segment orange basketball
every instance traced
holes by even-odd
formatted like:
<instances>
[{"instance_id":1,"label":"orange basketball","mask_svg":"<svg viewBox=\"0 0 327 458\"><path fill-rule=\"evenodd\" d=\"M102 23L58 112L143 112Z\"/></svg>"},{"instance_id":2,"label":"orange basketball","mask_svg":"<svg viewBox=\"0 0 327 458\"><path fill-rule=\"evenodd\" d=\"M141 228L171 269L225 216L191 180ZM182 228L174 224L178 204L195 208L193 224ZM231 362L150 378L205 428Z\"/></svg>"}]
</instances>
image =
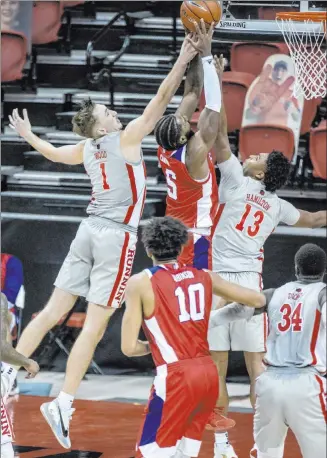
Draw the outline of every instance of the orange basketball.
<instances>
[{"instance_id":1,"label":"orange basketball","mask_svg":"<svg viewBox=\"0 0 327 458\"><path fill-rule=\"evenodd\" d=\"M221 6L219 1L211 0L206 1L190 0L186 0L182 3L180 13L182 22L185 28L192 32L196 31L195 30L195 23L199 23L202 18L205 22L208 29L211 23L215 22L216 25L221 19L222 13Z\"/></svg>"}]
</instances>

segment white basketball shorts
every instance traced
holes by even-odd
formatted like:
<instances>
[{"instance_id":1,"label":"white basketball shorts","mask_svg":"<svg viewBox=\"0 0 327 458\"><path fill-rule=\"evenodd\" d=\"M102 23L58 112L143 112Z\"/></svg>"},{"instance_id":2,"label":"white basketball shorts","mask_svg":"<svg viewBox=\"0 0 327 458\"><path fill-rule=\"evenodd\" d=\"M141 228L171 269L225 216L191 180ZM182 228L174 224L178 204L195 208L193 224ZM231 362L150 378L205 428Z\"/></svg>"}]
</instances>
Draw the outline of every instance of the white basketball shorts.
<instances>
[{"instance_id":1,"label":"white basketball shorts","mask_svg":"<svg viewBox=\"0 0 327 458\"><path fill-rule=\"evenodd\" d=\"M266 340L268 328L267 315L264 313L255 316L248 320L241 320L225 325L218 326L209 330L208 337L209 346L211 351L229 351L266 352ZM219 272L218 274L224 279L230 282L259 291L262 291L262 278L260 274L255 272L247 272L233 273ZM218 299L214 296L213 301L213 308Z\"/></svg>"},{"instance_id":2,"label":"white basketball shorts","mask_svg":"<svg viewBox=\"0 0 327 458\"><path fill-rule=\"evenodd\" d=\"M55 286L74 295L86 297L87 301L100 305L119 308L123 302L126 285L131 275L133 263L135 255L137 238L136 234L118 228L114 228L100 218L90 217L82 221L65 260L55 282Z\"/></svg>"},{"instance_id":3,"label":"white basketball shorts","mask_svg":"<svg viewBox=\"0 0 327 458\"><path fill-rule=\"evenodd\" d=\"M256 401L254 421L254 436L256 447L264 456L278 458L283 457L285 439L289 428L293 431L302 453L303 458L326 458L326 380L317 373L306 368L294 370L281 368L272 370L268 369L256 379Z\"/></svg>"}]
</instances>

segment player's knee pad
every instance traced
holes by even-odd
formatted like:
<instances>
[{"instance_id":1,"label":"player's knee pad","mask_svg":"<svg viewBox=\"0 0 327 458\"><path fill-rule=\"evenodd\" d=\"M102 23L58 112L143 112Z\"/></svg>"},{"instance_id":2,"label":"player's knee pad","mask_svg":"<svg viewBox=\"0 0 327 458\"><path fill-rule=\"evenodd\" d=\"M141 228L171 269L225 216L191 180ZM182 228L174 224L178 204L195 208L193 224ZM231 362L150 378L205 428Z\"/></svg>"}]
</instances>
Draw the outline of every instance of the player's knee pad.
<instances>
[{"instance_id":1,"label":"player's knee pad","mask_svg":"<svg viewBox=\"0 0 327 458\"><path fill-rule=\"evenodd\" d=\"M7 442L7 443L1 445L1 458L14 458L14 451L13 446L11 442Z\"/></svg>"}]
</instances>

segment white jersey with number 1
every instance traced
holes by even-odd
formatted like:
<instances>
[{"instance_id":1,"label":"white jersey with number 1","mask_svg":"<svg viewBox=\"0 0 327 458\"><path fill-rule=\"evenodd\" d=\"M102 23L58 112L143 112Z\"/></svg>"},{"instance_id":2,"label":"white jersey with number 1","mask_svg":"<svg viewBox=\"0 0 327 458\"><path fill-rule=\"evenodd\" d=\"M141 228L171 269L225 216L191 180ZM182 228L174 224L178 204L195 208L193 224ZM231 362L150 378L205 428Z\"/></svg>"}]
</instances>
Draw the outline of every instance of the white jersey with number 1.
<instances>
[{"instance_id":1,"label":"white jersey with number 1","mask_svg":"<svg viewBox=\"0 0 327 458\"><path fill-rule=\"evenodd\" d=\"M92 198L87 210L87 214L101 217L136 228L138 227L142 215L146 193L146 175L144 161L142 157L138 163L133 163L126 161L122 154L120 142L121 132L113 132L96 140L90 139L86 140L84 148L84 165L92 185Z\"/></svg>"},{"instance_id":2,"label":"white jersey with number 1","mask_svg":"<svg viewBox=\"0 0 327 458\"><path fill-rule=\"evenodd\" d=\"M232 155L228 160L220 164L221 180L219 186L219 208L217 214L216 226L213 239L213 270L219 272L262 272L263 254L264 243L280 222L290 225L295 225L301 215L293 205L278 197L276 193L267 192L261 182L243 175L243 169L236 157Z\"/></svg>"}]
</instances>

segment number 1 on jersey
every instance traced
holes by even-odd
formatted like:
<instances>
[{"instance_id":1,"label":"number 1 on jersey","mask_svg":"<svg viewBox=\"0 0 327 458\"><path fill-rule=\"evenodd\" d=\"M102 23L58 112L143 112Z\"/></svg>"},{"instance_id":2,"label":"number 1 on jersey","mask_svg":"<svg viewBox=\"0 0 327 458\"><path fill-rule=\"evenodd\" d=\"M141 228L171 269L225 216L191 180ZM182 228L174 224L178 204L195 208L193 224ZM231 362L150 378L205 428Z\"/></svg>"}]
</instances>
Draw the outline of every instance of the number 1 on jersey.
<instances>
[{"instance_id":1,"label":"number 1 on jersey","mask_svg":"<svg viewBox=\"0 0 327 458\"><path fill-rule=\"evenodd\" d=\"M103 190L109 190L110 188L109 184L107 182L107 178L105 168L105 163L100 163L99 165L101 170L102 176L102 180Z\"/></svg>"}]
</instances>

